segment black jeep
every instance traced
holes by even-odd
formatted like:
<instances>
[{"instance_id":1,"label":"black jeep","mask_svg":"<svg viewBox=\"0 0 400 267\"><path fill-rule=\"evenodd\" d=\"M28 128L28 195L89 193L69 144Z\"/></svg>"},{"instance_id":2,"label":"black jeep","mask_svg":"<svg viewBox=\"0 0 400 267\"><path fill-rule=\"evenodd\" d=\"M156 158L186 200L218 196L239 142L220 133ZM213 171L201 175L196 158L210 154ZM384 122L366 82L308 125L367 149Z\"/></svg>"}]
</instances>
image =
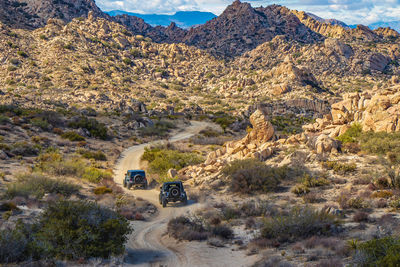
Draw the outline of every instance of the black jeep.
<instances>
[{"instance_id":1,"label":"black jeep","mask_svg":"<svg viewBox=\"0 0 400 267\"><path fill-rule=\"evenodd\" d=\"M123 181L123 186L129 189L133 186L140 186L144 188L145 189L147 188L148 184L145 173L145 171L141 170L128 170Z\"/></svg>"},{"instance_id":2,"label":"black jeep","mask_svg":"<svg viewBox=\"0 0 400 267\"><path fill-rule=\"evenodd\" d=\"M186 205L187 203L187 196L185 191L184 190L183 185L181 181L176 181L174 182L167 182L165 183L160 187L159 202L165 208L169 201L170 202L176 202L180 201Z\"/></svg>"}]
</instances>

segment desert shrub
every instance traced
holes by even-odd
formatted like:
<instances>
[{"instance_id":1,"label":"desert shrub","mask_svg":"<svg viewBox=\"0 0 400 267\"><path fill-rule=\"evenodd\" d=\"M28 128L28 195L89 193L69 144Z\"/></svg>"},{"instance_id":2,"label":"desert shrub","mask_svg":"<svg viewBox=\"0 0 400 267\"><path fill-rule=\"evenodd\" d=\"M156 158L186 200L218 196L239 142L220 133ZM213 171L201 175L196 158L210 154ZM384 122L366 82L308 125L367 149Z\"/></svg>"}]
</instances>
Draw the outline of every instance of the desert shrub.
<instances>
[{"instance_id":1,"label":"desert shrub","mask_svg":"<svg viewBox=\"0 0 400 267\"><path fill-rule=\"evenodd\" d=\"M96 257L108 258L112 255L118 255L123 253L125 249L124 244L131 229L127 220L115 212L91 202L79 201L59 201L49 205L41 216L38 222L35 226L36 230L33 236L32 246L33 254L42 258L47 258L74 259Z\"/></svg>"},{"instance_id":2,"label":"desert shrub","mask_svg":"<svg viewBox=\"0 0 400 267\"><path fill-rule=\"evenodd\" d=\"M11 211L20 209L16 206L16 204L12 202L11 202L5 202L0 205L0 211Z\"/></svg>"},{"instance_id":3,"label":"desert shrub","mask_svg":"<svg viewBox=\"0 0 400 267\"><path fill-rule=\"evenodd\" d=\"M393 193L389 191L383 190L381 191L377 191L372 193L371 197L376 198L389 198L393 196Z\"/></svg>"},{"instance_id":4,"label":"desert shrub","mask_svg":"<svg viewBox=\"0 0 400 267\"><path fill-rule=\"evenodd\" d=\"M308 194L310 191L309 187L306 185L302 184L298 184L293 187L292 186L291 192L296 195L298 196L302 196Z\"/></svg>"},{"instance_id":5,"label":"desert shrub","mask_svg":"<svg viewBox=\"0 0 400 267\"><path fill-rule=\"evenodd\" d=\"M389 152L399 154L400 152L400 133L390 133L380 132L376 133L372 132L367 132L362 135L360 139L361 149L366 152L374 154L385 155Z\"/></svg>"},{"instance_id":6,"label":"desert shrub","mask_svg":"<svg viewBox=\"0 0 400 267\"><path fill-rule=\"evenodd\" d=\"M18 142L16 143L15 143L11 146L10 151L13 154L20 156L34 156L38 155L39 151L39 149L31 144L30 144L26 142Z\"/></svg>"},{"instance_id":7,"label":"desert shrub","mask_svg":"<svg viewBox=\"0 0 400 267\"><path fill-rule=\"evenodd\" d=\"M336 173L341 174L345 174L350 172L354 172L356 169L356 164L354 163L349 164L345 163L341 163L336 161L325 161L327 162L323 162L322 166L327 169L332 170Z\"/></svg>"},{"instance_id":8,"label":"desert shrub","mask_svg":"<svg viewBox=\"0 0 400 267\"><path fill-rule=\"evenodd\" d=\"M400 266L400 253L399 255L400 248L400 239L397 237L388 236L383 238L370 240L357 245L356 247L356 251L353 257L354 263L357 266Z\"/></svg>"},{"instance_id":9,"label":"desert shrub","mask_svg":"<svg viewBox=\"0 0 400 267\"><path fill-rule=\"evenodd\" d=\"M213 118L213 122L217 123L216 124L220 125L223 130L226 131L227 128L237 120L233 117L227 114L217 114L217 116Z\"/></svg>"},{"instance_id":10,"label":"desert shrub","mask_svg":"<svg viewBox=\"0 0 400 267\"><path fill-rule=\"evenodd\" d=\"M366 204L363 198L357 196L355 197L351 196L353 195L346 191L344 191L338 196L337 201L339 205L342 209L351 209L349 208L357 209L361 209L366 207Z\"/></svg>"},{"instance_id":11,"label":"desert shrub","mask_svg":"<svg viewBox=\"0 0 400 267\"><path fill-rule=\"evenodd\" d=\"M226 225L217 225L211 228L211 230L213 235L221 237L226 239L230 239L233 238L234 234L233 235L233 230Z\"/></svg>"},{"instance_id":12,"label":"desert shrub","mask_svg":"<svg viewBox=\"0 0 400 267\"><path fill-rule=\"evenodd\" d=\"M17 181L10 184L7 189L5 193L6 198L11 199L18 196L27 197L33 196L39 199L43 197L47 193L53 193L62 195L67 197L79 193L79 186L63 181L55 179L50 178L41 174L33 173L25 173L27 174L22 174L17 177Z\"/></svg>"},{"instance_id":13,"label":"desert shrub","mask_svg":"<svg viewBox=\"0 0 400 267\"><path fill-rule=\"evenodd\" d=\"M209 128L207 128L203 130L198 133L206 137L217 137L221 135L223 133L213 130L215 129Z\"/></svg>"},{"instance_id":14,"label":"desert shrub","mask_svg":"<svg viewBox=\"0 0 400 267\"><path fill-rule=\"evenodd\" d=\"M173 219L169 221L168 226L168 234L179 240L186 240L190 241L195 240L207 240L209 237L214 236L221 237L227 239L233 238L233 231L228 226L219 224L205 227L203 221L198 218L189 218L184 216L180 216Z\"/></svg>"},{"instance_id":15,"label":"desert shrub","mask_svg":"<svg viewBox=\"0 0 400 267\"><path fill-rule=\"evenodd\" d=\"M321 201L321 199L320 195L314 192L310 193L309 193L302 196L304 202L307 203L317 203Z\"/></svg>"},{"instance_id":16,"label":"desert shrub","mask_svg":"<svg viewBox=\"0 0 400 267\"><path fill-rule=\"evenodd\" d=\"M34 119L30 119L32 120L30 121L32 125L37 127L41 128L41 129L46 131L50 129L50 124L46 121L41 118L32 118Z\"/></svg>"},{"instance_id":17,"label":"desert shrub","mask_svg":"<svg viewBox=\"0 0 400 267\"><path fill-rule=\"evenodd\" d=\"M106 161L107 159L106 155L101 151L93 151L81 149L77 151L80 154L85 158L89 159L93 159L101 161Z\"/></svg>"},{"instance_id":18,"label":"desert shrub","mask_svg":"<svg viewBox=\"0 0 400 267\"><path fill-rule=\"evenodd\" d=\"M190 219L184 216L180 216L169 221L168 226L168 233L175 238L181 240L186 240L190 241L195 240L205 240L208 238L209 234L204 227L201 222Z\"/></svg>"},{"instance_id":19,"label":"desert shrub","mask_svg":"<svg viewBox=\"0 0 400 267\"><path fill-rule=\"evenodd\" d=\"M203 158L199 155L195 153L188 153L180 152L176 150L167 149L160 147L155 147L151 148L145 148L145 151L141 159L149 162L149 173L157 174L161 176L165 176L168 170L172 168L178 170L190 165L194 165L203 162Z\"/></svg>"},{"instance_id":20,"label":"desert shrub","mask_svg":"<svg viewBox=\"0 0 400 267\"><path fill-rule=\"evenodd\" d=\"M6 124L10 122L10 118L8 116L0 115L0 125L2 125Z\"/></svg>"},{"instance_id":21,"label":"desert shrub","mask_svg":"<svg viewBox=\"0 0 400 267\"><path fill-rule=\"evenodd\" d=\"M28 54L26 52L22 51L18 51L17 54L22 57L25 58L29 57L28 56Z\"/></svg>"},{"instance_id":22,"label":"desert shrub","mask_svg":"<svg viewBox=\"0 0 400 267\"><path fill-rule=\"evenodd\" d=\"M344 134L340 135L337 139L343 143L344 144L351 143L355 143L359 140L358 139L362 134L362 125L358 123L354 123Z\"/></svg>"},{"instance_id":23,"label":"desert shrub","mask_svg":"<svg viewBox=\"0 0 400 267\"><path fill-rule=\"evenodd\" d=\"M27 256L28 241L27 237L18 229L4 229L0 231L0 263L6 263L4 264L22 261L26 260L29 256L28 254Z\"/></svg>"},{"instance_id":24,"label":"desert shrub","mask_svg":"<svg viewBox=\"0 0 400 267\"><path fill-rule=\"evenodd\" d=\"M388 171L389 182L389 186L396 189L400 189L400 171L398 168L397 170L392 168Z\"/></svg>"},{"instance_id":25,"label":"desert shrub","mask_svg":"<svg viewBox=\"0 0 400 267\"><path fill-rule=\"evenodd\" d=\"M92 183L99 183L101 180L106 179L111 179L113 174L108 171L104 171L100 169L98 169L94 167L86 167L82 175L82 178Z\"/></svg>"},{"instance_id":26,"label":"desert shrub","mask_svg":"<svg viewBox=\"0 0 400 267\"><path fill-rule=\"evenodd\" d=\"M344 143L356 143L360 145L361 150L373 154L386 155L387 153L400 154L400 133L373 132L362 132L362 128L360 124L353 124L345 133L337 138Z\"/></svg>"},{"instance_id":27,"label":"desert shrub","mask_svg":"<svg viewBox=\"0 0 400 267\"><path fill-rule=\"evenodd\" d=\"M61 135L62 138L67 139L73 142L80 141L84 141L85 139L84 137L73 131L69 131L64 133Z\"/></svg>"},{"instance_id":28,"label":"desert shrub","mask_svg":"<svg viewBox=\"0 0 400 267\"><path fill-rule=\"evenodd\" d=\"M94 194L99 195L109 194L112 193L112 189L104 186L99 186L101 187L98 187L93 190Z\"/></svg>"},{"instance_id":29,"label":"desert shrub","mask_svg":"<svg viewBox=\"0 0 400 267\"><path fill-rule=\"evenodd\" d=\"M369 220L369 216L368 213L362 211L358 211L354 214L353 219L353 221L358 222L364 222Z\"/></svg>"},{"instance_id":30,"label":"desert shrub","mask_svg":"<svg viewBox=\"0 0 400 267\"><path fill-rule=\"evenodd\" d=\"M104 124L99 122L95 119L82 116L75 120L68 123L68 126L75 129L82 128L87 129L91 135L92 136L104 140L108 139L107 128Z\"/></svg>"},{"instance_id":31,"label":"desert shrub","mask_svg":"<svg viewBox=\"0 0 400 267\"><path fill-rule=\"evenodd\" d=\"M288 115L276 116L272 117L270 121L277 131L281 132L284 134L295 134L303 132L302 127L305 123L306 124L313 122L313 119L307 117L297 116L294 114L286 114Z\"/></svg>"},{"instance_id":32,"label":"desert shrub","mask_svg":"<svg viewBox=\"0 0 400 267\"><path fill-rule=\"evenodd\" d=\"M336 217L324 211L319 211L306 207L294 207L286 213L270 217L265 220L261 233L262 237L276 239L280 241L294 241L301 238L307 238L318 233L321 235L329 235L334 233L338 229L337 227L340 223L336 218Z\"/></svg>"},{"instance_id":33,"label":"desert shrub","mask_svg":"<svg viewBox=\"0 0 400 267\"><path fill-rule=\"evenodd\" d=\"M241 217L241 210L240 210L236 208L236 209L230 206L225 206L221 209L224 220L229 220L236 219Z\"/></svg>"},{"instance_id":34,"label":"desert shrub","mask_svg":"<svg viewBox=\"0 0 400 267\"><path fill-rule=\"evenodd\" d=\"M151 136L162 137L166 137L170 131L172 129L176 128L175 124L174 124L171 122L163 120L159 120L161 121L154 122L156 123L152 126L141 128L139 129L141 137L142 136Z\"/></svg>"},{"instance_id":35,"label":"desert shrub","mask_svg":"<svg viewBox=\"0 0 400 267\"><path fill-rule=\"evenodd\" d=\"M396 210L400 209L400 198L395 198L397 199L392 200L389 204L390 207Z\"/></svg>"},{"instance_id":36,"label":"desert shrub","mask_svg":"<svg viewBox=\"0 0 400 267\"><path fill-rule=\"evenodd\" d=\"M55 153L49 157L51 158L46 158L46 156L42 156L42 160L36 165L36 168L44 172L49 173L54 175L67 176L72 176L81 177L86 166L85 163L78 159L74 158L65 160L60 156Z\"/></svg>"},{"instance_id":37,"label":"desert shrub","mask_svg":"<svg viewBox=\"0 0 400 267\"><path fill-rule=\"evenodd\" d=\"M259 192L268 192L276 190L281 180L289 177L290 173L290 169L287 167L281 167L277 168L268 166L262 162L256 159L247 159L243 160L236 160L232 162L226 166L222 169L222 174L226 177L230 179L230 190L234 192L248 193Z\"/></svg>"},{"instance_id":38,"label":"desert shrub","mask_svg":"<svg viewBox=\"0 0 400 267\"><path fill-rule=\"evenodd\" d=\"M308 187L317 187L324 186L329 184L329 181L323 177L317 178L306 173L300 178L300 182L304 185Z\"/></svg>"}]
</instances>

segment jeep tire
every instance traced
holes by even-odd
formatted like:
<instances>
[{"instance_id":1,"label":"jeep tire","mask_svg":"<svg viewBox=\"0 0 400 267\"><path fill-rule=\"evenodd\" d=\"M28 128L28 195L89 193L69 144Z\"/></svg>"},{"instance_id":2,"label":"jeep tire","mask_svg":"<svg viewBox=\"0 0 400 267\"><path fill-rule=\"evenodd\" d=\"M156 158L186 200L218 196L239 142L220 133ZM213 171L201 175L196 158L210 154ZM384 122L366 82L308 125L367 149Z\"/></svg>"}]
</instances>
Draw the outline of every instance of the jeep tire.
<instances>
[{"instance_id":1,"label":"jeep tire","mask_svg":"<svg viewBox=\"0 0 400 267\"><path fill-rule=\"evenodd\" d=\"M173 196L171 197L176 198L180 197L180 193L181 193L179 188L177 187L172 187L169 191L170 196Z\"/></svg>"},{"instance_id":2,"label":"jeep tire","mask_svg":"<svg viewBox=\"0 0 400 267\"><path fill-rule=\"evenodd\" d=\"M167 205L167 200L166 199L162 199L162 205L164 209Z\"/></svg>"}]
</instances>

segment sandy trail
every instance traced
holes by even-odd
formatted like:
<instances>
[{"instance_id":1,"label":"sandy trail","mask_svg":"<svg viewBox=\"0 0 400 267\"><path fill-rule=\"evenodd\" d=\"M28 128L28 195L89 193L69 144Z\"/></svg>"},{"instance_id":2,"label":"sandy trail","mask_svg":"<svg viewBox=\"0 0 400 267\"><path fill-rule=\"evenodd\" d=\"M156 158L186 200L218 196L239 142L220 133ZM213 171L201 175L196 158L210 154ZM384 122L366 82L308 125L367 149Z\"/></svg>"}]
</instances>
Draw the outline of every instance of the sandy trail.
<instances>
[{"instance_id":1,"label":"sandy trail","mask_svg":"<svg viewBox=\"0 0 400 267\"><path fill-rule=\"evenodd\" d=\"M136 197L140 197L152 203L158 207L159 213L156 218L146 222L136 221L132 223L134 230L127 243L127 255L124 261L125 265L130 266L161 266L165 267L192 266L216 266L220 267L225 266L249 266L252 261L245 256L243 252L237 251L233 252L230 248L210 248L207 244L198 242L191 242L177 243L163 236L166 230L168 221L172 218L194 210L201 205L189 201L188 205L184 206L180 204L169 204L167 208L162 208L158 201L158 190L125 190ZM143 144L131 147L124 151L117 163L114 172L115 174L114 179L116 183L122 186L123 177L128 169L140 169L140 158L144 152L145 147L161 141L156 141L151 143ZM190 125L181 132L176 133L168 142L175 142L189 138L206 128L214 125L204 122L200 122L192 121Z\"/></svg>"}]
</instances>

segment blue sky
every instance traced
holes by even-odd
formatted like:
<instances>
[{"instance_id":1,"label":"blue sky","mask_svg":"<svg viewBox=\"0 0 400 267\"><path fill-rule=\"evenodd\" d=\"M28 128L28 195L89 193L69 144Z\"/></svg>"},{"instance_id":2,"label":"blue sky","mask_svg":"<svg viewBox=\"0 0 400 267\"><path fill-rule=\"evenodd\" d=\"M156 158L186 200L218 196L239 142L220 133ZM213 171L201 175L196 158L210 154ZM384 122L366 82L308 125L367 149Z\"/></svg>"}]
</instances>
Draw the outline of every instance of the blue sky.
<instances>
[{"instance_id":1,"label":"blue sky","mask_svg":"<svg viewBox=\"0 0 400 267\"><path fill-rule=\"evenodd\" d=\"M284 5L290 8L310 12L324 18L335 18L343 21L349 24L369 24L378 21L391 21L400 20L400 0L285 0L248 0L245 2L249 2L254 6L274 4ZM225 9L227 5L231 4L233 0L96 0L96 2L101 9L105 11L116 10L118 9L132 12L145 13L171 14L177 11L192 10L209 11L218 15Z\"/></svg>"}]
</instances>

